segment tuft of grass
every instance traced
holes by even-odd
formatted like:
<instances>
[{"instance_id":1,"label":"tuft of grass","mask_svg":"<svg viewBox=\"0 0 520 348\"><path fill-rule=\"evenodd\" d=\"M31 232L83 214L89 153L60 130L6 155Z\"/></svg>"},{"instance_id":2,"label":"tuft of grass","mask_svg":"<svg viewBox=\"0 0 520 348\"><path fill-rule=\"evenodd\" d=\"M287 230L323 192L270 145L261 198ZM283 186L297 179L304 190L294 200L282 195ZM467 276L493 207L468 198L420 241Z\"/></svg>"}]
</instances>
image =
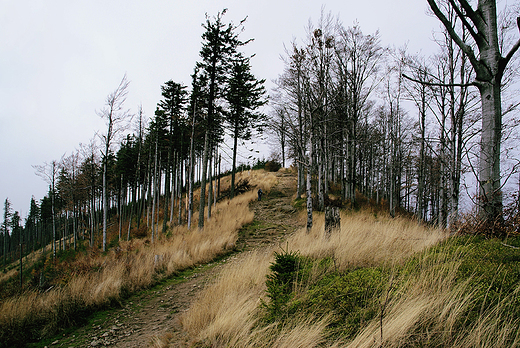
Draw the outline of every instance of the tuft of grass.
<instances>
[{"instance_id":1,"label":"tuft of grass","mask_svg":"<svg viewBox=\"0 0 520 348\"><path fill-rule=\"evenodd\" d=\"M225 344L232 346L248 335L257 322L257 318L252 314L258 311L261 296L266 289L265 282L268 266L272 258L271 252L254 251L248 254L248 258L243 258L232 263L224 269L215 282L206 287L202 294L192 305L188 313L181 318L181 323L194 342L203 342L209 345L219 346Z\"/></svg>"},{"instance_id":2,"label":"tuft of grass","mask_svg":"<svg viewBox=\"0 0 520 348\"><path fill-rule=\"evenodd\" d=\"M361 267L377 266L383 264L403 263L408 257L433 245L446 238L446 233L440 230L421 225L414 221L404 218L392 218L388 215L380 214L376 217L367 211L351 214L341 214L341 228L339 232L332 234L328 239L324 235L324 214L315 215L313 229L308 234L304 228L292 236L287 240L290 250L297 250L303 255L316 259L329 258L333 259L338 271Z\"/></svg>"}]
</instances>

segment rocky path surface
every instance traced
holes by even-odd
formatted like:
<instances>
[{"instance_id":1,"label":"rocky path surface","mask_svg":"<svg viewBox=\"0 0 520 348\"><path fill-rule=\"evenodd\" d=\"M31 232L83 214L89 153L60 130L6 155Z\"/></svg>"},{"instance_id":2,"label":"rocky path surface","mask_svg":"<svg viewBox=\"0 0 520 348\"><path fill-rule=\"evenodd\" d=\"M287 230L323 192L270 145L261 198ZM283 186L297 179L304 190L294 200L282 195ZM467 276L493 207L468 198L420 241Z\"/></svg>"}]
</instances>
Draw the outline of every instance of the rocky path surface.
<instances>
[{"instance_id":1,"label":"rocky path surface","mask_svg":"<svg viewBox=\"0 0 520 348\"><path fill-rule=\"evenodd\" d=\"M137 294L124 301L121 307L100 314L88 325L76 330L53 342L49 347L109 347L126 348L149 347L184 347L186 341L179 323L180 315L186 311L207 282L211 281L226 263L232 262L241 256L243 252L274 243L280 243L284 235L292 232L302 224L298 213L290 204L295 192L296 184L294 175L286 172L279 172L277 184L259 201L252 202L250 206L256 215L253 223L240 230L236 252L218 261L182 273L176 277L166 281L150 290Z\"/></svg>"}]
</instances>

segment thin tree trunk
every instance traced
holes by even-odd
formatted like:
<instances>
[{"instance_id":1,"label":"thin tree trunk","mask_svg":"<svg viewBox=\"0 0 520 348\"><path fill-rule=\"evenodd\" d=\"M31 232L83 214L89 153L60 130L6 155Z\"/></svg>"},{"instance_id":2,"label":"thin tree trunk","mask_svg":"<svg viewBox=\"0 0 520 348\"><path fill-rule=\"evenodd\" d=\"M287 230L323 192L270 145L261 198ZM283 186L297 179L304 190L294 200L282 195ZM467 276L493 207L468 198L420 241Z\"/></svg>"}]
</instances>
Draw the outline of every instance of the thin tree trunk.
<instances>
[{"instance_id":1,"label":"thin tree trunk","mask_svg":"<svg viewBox=\"0 0 520 348\"><path fill-rule=\"evenodd\" d=\"M418 174L418 188L417 201L418 207L417 209L418 213L419 221L425 220L425 201L424 197L425 172L425 132L426 124L425 126L426 116L426 109L425 90L425 86L421 85L421 97L419 113L420 129L421 134L420 143L419 163Z\"/></svg>"},{"instance_id":2,"label":"thin tree trunk","mask_svg":"<svg viewBox=\"0 0 520 348\"><path fill-rule=\"evenodd\" d=\"M199 214L198 227L200 231L204 226L205 205L206 185L207 168L208 164L209 154L209 128L207 128L205 134L204 147L202 163L202 171L201 184L200 195Z\"/></svg>"},{"instance_id":3,"label":"thin tree trunk","mask_svg":"<svg viewBox=\"0 0 520 348\"><path fill-rule=\"evenodd\" d=\"M193 195L194 173L195 158L194 149L194 141L195 119L195 111L194 111L192 123L192 132L190 142L190 154L189 165L188 192L187 192L189 196L188 199L187 219L188 229L192 228L191 227L191 223L193 212Z\"/></svg>"},{"instance_id":4,"label":"thin tree trunk","mask_svg":"<svg viewBox=\"0 0 520 348\"><path fill-rule=\"evenodd\" d=\"M172 178L172 189L170 201L170 216L169 218L171 223L173 223L175 216L175 207L180 208L181 201L180 196L179 190L182 191L183 182L182 181L182 174L183 160L181 160L179 154L179 158L176 159L175 167L172 173L173 177Z\"/></svg>"},{"instance_id":5,"label":"thin tree trunk","mask_svg":"<svg viewBox=\"0 0 520 348\"><path fill-rule=\"evenodd\" d=\"M118 199L119 227L118 232L119 237L118 237L120 242L121 241L122 233L122 222L123 218L122 207L123 206L122 201L122 192L123 178L123 174L121 174L120 186L119 191Z\"/></svg>"},{"instance_id":6,"label":"thin tree trunk","mask_svg":"<svg viewBox=\"0 0 520 348\"><path fill-rule=\"evenodd\" d=\"M221 154L219 154L218 157L219 158L218 165L218 181L217 196L220 196L221 191L220 187L221 189L220 183L221 185Z\"/></svg>"},{"instance_id":7,"label":"thin tree trunk","mask_svg":"<svg viewBox=\"0 0 520 348\"><path fill-rule=\"evenodd\" d=\"M135 203L130 207L130 213L128 225L127 234L127 241L131 240L130 239L130 235L132 222L133 216L133 211Z\"/></svg>"},{"instance_id":8,"label":"thin tree trunk","mask_svg":"<svg viewBox=\"0 0 520 348\"><path fill-rule=\"evenodd\" d=\"M236 124L235 127L233 139L233 146L232 165L231 182L230 195L230 199L234 198L235 194L235 184L236 164L237 149L238 139L238 127Z\"/></svg>"},{"instance_id":9,"label":"thin tree trunk","mask_svg":"<svg viewBox=\"0 0 520 348\"><path fill-rule=\"evenodd\" d=\"M209 151L210 154L208 166L208 179L209 183L208 188L208 205L207 218L209 221L211 217L212 207L212 202L213 186L212 165L212 157L213 157L211 153L213 151Z\"/></svg>"},{"instance_id":10,"label":"thin tree trunk","mask_svg":"<svg viewBox=\"0 0 520 348\"><path fill-rule=\"evenodd\" d=\"M183 176L185 168L185 161L183 160L182 159L179 168L179 174L178 195L178 225L182 225L182 209L183 211L182 197L184 182Z\"/></svg>"},{"instance_id":11,"label":"thin tree trunk","mask_svg":"<svg viewBox=\"0 0 520 348\"><path fill-rule=\"evenodd\" d=\"M152 243L154 242L155 220L156 199L157 191L157 168L158 146L158 140L156 139L154 167L153 182L152 204L152 213L151 217L152 217L151 221L152 227L152 234L151 239Z\"/></svg>"},{"instance_id":12,"label":"thin tree trunk","mask_svg":"<svg viewBox=\"0 0 520 348\"><path fill-rule=\"evenodd\" d=\"M169 203L171 184L170 180L172 169L172 163L171 165L172 158L172 154L170 149L168 153L166 168L165 189L164 202L163 213L163 217L162 232L164 233L166 232L167 224L169 220L170 215L168 210L169 208ZM172 195L174 190L172 188Z\"/></svg>"},{"instance_id":13,"label":"thin tree trunk","mask_svg":"<svg viewBox=\"0 0 520 348\"><path fill-rule=\"evenodd\" d=\"M318 167L318 182L317 186L318 194L318 203L319 211L324 211L324 186L323 182L324 178L324 166L323 145L323 141L324 140L320 139L317 143L319 144L319 149L317 150L317 154L319 159L317 169Z\"/></svg>"},{"instance_id":14,"label":"thin tree trunk","mask_svg":"<svg viewBox=\"0 0 520 348\"><path fill-rule=\"evenodd\" d=\"M308 234L312 228L313 224L313 218L312 195L312 177L313 157L312 134L312 130L309 139L308 145L309 151L309 155L307 168L306 185L307 201L306 199L307 217L307 222L306 226L307 232Z\"/></svg>"},{"instance_id":15,"label":"thin tree trunk","mask_svg":"<svg viewBox=\"0 0 520 348\"><path fill-rule=\"evenodd\" d=\"M53 234L53 257L55 260L56 256L56 229L55 210L55 186L54 177L53 175L52 182L52 191L51 206L52 214ZM54 162L53 165L54 167Z\"/></svg>"}]
</instances>

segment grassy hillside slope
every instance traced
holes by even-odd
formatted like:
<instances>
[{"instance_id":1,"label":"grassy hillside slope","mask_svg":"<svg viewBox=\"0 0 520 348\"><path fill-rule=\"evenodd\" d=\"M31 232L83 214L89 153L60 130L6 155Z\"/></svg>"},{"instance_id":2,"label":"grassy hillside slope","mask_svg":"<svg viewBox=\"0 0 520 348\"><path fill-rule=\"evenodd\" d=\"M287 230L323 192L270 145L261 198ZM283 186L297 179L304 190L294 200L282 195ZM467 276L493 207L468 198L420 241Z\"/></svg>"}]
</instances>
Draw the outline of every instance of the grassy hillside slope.
<instances>
[{"instance_id":1,"label":"grassy hillside slope","mask_svg":"<svg viewBox=\"0 0 520 348\"><path fill-rule=\"evenodd\" d=\"M54 334L60 329L79 324L93 312L119 302L123 298L142 289L147 288L180 271L212 260L234 249L240 227L253 220L253 214L249 209L249 201L256 199L256 191L250 191L231 200L224 200L217 204L211 219L206 222L204 229L199 231L196 227L188 230L186 226L172 226L155 244L146 238L118 242L105 254L96 249L90 249L56 260L47 257L45 267L55 270L61 270L60 276L55 278L53 286L43 293L35 290L27 291L20 295L4 298L0 303L0 347L15 347ZM244 174L252 186L261 188L267 193L276 180L275 176L262 170Z\"/></svg>"},{"instance_id":2,"label":"grassy hillside slope","mask_svg":"<svg viewBox=\"0 0 520 348\"><path fill-rule=\"evenodd\" d=\"M239 263L229 266L192 306L182 320L184 328L191 335L190 345L201 347L476 347L514 347L520 345L520 258L520 239L510 239L505 243L499 240L462 236L449 237L441 230L426 227L409 220L360 212L341 216L341 229L328 238L323 235L323 218L319 215L312 231L308 234L304 229L289 237L282 247L257 250Z\"/></svg>"}]
</instances>

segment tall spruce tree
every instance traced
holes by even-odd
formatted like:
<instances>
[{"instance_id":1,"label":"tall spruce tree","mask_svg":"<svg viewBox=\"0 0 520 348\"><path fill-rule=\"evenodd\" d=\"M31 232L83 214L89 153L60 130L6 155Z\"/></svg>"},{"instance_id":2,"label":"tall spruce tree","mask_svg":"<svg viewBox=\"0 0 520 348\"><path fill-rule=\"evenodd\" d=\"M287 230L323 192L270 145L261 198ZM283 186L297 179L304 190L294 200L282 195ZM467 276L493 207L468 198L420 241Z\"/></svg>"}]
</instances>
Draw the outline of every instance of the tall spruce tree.
<instances>
[{"instance_id":1,"label":"tall spruce tree","mask_svg":"<svg viewBox=\"0 0 520 348\"><path fill-rule=\"evenodd\" d=\"M238 47L246 43L240 41L236 32L242 25L245 20L242 20L237 27L231 23L227 24L223 24L222 17L228 11L226 9L218 13L216 17L211 18L207 17L206 21L203 25L205 31L202 36L202 47L200 53L201 61L196 64L202 74L207 76L208 89L207 90L207 112L203 121L205 126L204 145L202 164L201 191L198 226L201 230L204 226L205 196L206 194L206 180L209 157L211 153L211 147L220 141L223 134L220 109L217 106L217 101L222 97L224 88L227 78L227 72Z\"/></svg>"},{"instance_id":2,"label":"tall spruce tree","mask_svg":"<svg viewBox=\"0 0 520 348\"><path fill-rule=\"evenodd\" d=\"M248 140L251 139L253 129L262 130L266 119L265 115L255 111L267 102L264 97L266 92L264 87L265 79L259 80L251 73L250 58L243 57L242 54L237 54L232 63L227 87L225 91L225 98L228 104L229 109L226 113L226 120L232 133L233 143L231 189L230 196L234 197L236 162L238 139Z\"/></svg>"},{"instance_id":3,"label":"tall spruce tree","mask_svg":"<svg viewBox=\"0 0 520 348\"><path fill-rule=\"evenodd\" d=\"M36 250L36 245L38 242L39 233L38 224L40 217L40 209L36 202L33 195L31 199L29 212L25 224L25 229L27 232L27 234L30 239L32 243L32 251Z\"/></svg>"},{"instance_id":4,"label":"tall spruce tree","mask_svg":"<svg viewBox=\"0 0 520 348\"><path fill-rule=\"evenodd\" d=\"M170 192L170 180L172 173L176 172L174 162L174 157L178 159L182 158L184 147L183 141L184 137L185 123L182 117L186 106L187 96L186 86L169 80L161 87L163 99L160 101L159 106L164 112L164 116L166 117L168 126L167 155L165 186L165 202L164 207L163 232L165 232L167 223L170 216L168 211Z\"/></svg>"},{"instance_id":5,"label":"tall spruce tree","mask_svg":"<svg viewBox=\"0 0 520 348\"><path fill-rule=\"evenodd\" d=\"M6 263L6 259L8 250L10 235L11 226L11 222L13 214L11 203L7 197L4 203L4 208L3 221L1 227L2 234L3 238L3 266L5 267Z\"/></svg>"}]
</instances>

